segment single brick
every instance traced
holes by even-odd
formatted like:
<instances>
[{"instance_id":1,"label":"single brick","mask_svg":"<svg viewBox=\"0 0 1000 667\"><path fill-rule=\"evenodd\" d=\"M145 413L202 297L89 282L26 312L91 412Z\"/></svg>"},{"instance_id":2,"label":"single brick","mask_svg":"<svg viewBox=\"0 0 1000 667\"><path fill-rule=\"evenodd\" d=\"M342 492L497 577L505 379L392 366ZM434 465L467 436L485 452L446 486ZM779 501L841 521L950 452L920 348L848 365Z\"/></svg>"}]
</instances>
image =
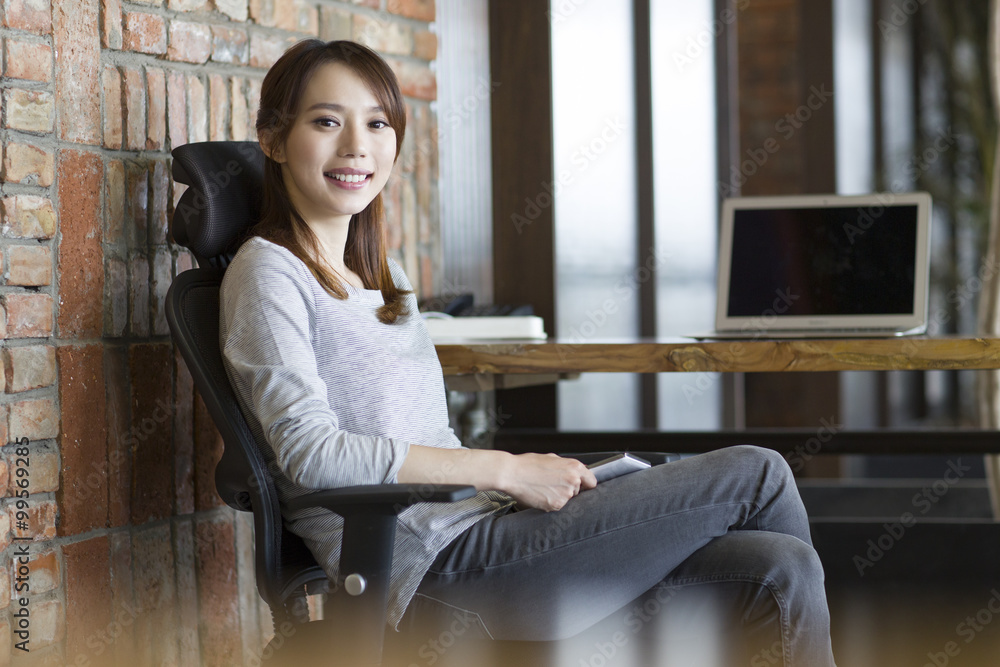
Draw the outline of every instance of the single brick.
<instances>
[{"instance_id":1,"label":"single brick","mask_svg":"<svg viewBox=\"0 0 1000 667\"><path fill-rule=\"evenodd\" d=\"M249 14L254 23L262 26L273 27L276 25L275 17L276 3L272 0L249 0Z\"/></svg>"},{"instance_id":2,"label":"single brick","mask_svg":"<svg viewBox=\"0 0 1000 667\"><path fill-rule=\"evenodd\" d=\"M5 89L4 94L4 100L6 107L6 113L3 120L6 128L38 133L48 133L53 130L55 109L54 97L51 93L43 91L31 91L20 89Z\"/></svg>"},{"instance_id":3,"label":"single brick","mask_svg":"<svg viewBox=\"0 0 1000 667\"><path fill-rule=\"evenodd\" d=\"M167 47L167 34L166 25L163 17L153 14L138 12L124 12L123 17L123 30L122 37L124 49L150 54L165 54Z\"/></svg>"},{"instance_id":4,"label":"single brick","mask_svg":"<svg viewBox=\"0 0 1000 667\"><path fill-rule=\"evenodd\" d=\"M396 55L410 55L414 48L413 30L410 26L395 20L384 20L356 13L353 17L352 34L354 41L365 45L381 53Z\"/></svg>"},{"instance_id":5,"label":"single brick","mask_svg":"<svg viewBox=\"0 0 1000 667\"><path fill-rule=\"evenodd\" d=\"M146 69L147 85L147 132L146 149L155 150L163 148L166 143L166 85L164 69Z\"/></svg>"},{"instance_id":6,"label":"single brick","mask_svg":"<svg viewBox=\"0 0 1000 667\"><path fill-rule=\"evenodd\" d=\"M60 571L56 551L49 550L34 556L28 562L30 589L33 594L40 594L55 589L60 585Z\"/></svg>"},{"instance_id":7,"label":"single brick","mask_svg":"<svg viewBox=\"0 0 1000 667\"><path fill-rule=\"evenodd\" d=\"M52 33L52 2L41 2L37 0L3 0L3 25L10 28L24 30L41 35Z\"/></svg>"},{"instance_id":8,"label":"single brick","mask_svg":"<svg viewBox=\"0 0 1000 667\"><path fill-rule=\"evenodd\" d=\"M191 520L179 520L174 523L173 548L176 556L177 595L180 641L180 665L203 665L200 655L197 575L195 564L193 527ZM249 617L241 616L242 625ZM191 513L182 511L178 508L178 514Z\"/></svg>"},{"instance_id":9,"label":"single brick","mask_svg":"<svg viewBox=\"0 0 1000 667\"><path fill-rule=\"evenodd\" d=\"M168 9L178 11L199 11L207 8L208 4L208 0L167 0Z\"/></svg>"},{"instance_id":10,"label":"single brick","mask_svg":"<svg viewBox=\"0 0 1000 667\"><path fill-rule=\"evenodd\" d=\"M127 323L128 305L127 272L125 262L117 257L107 257L106 262L104 325L104 334L113 337L124 336Z\"/></svg>"},{"instance_id":11,"label":"single brick","mask_svg":"<svg viewBox=\"0 0 1000 667\"><path fill-rule=\"evenodd\" d=\"M3 230L4 236L15 238L37 238L44 239L54 237L56 217L51 200L33 195L16 195L2 199L3 219Z\"/></svg>"},{"instance_id":12,"label":"single brick","mask_svg":"<svg viewBox=\"0 0 1000 667\"><path fill-rule=\"evenodd\" d=\"M121 49L123 44L122 41L122 17L121 0L101 0L101 43L102 47L112 49Z\"/></svg>"},{"instance_id":13,"label":"single brick","mask_svg":"<svg viewBox=\"0 0 1000 667\"><path fill-rule=\"evenodd\" d=\"M211 59L216 62L246 65L249 58L249 38L245 30L218 26L212 26L211 34L212 38L212 46Z\"/></svg>"},{"instance_id":14,"label":"single brick","mask_svg":"<svg viewBox=\"0 0 1000 667\"><path fill-rule=\"evenodd\" d=\"M213 141L223 141L227 139L227 112L229 107L226 80L222 75L212 74L209 78L209 95L210 99L209 114L209 139Z\"/></svg>"},{"instance_id":15,"label":"single brick","mask_svg":"<svg viewBox=\"0 0 1000 667\"><path fill-rule=\"evenodd\" d=\"M62 511L59 529L60 535L74 535L105 526L108 518L108 485L107 412L103 346L98 344L80 346L72 345L60 346L57 353L60 372L59 395L62 412L60 447L62 470L62 490L58 495Z\"/></svg>"},{"instance_id":16,"label":"single brick","mask_svg":"<svg viewBox=\"0 0 1000 667\"><path fill-rule=\"evenodd\" d=\"M231 102L230 107L230 136L233 141L248 141L250 121L247 105L246 93L244 89L245 80L240 77L232 77L230 85Z\"/></svg>"},{"instance_id":17,"label":"single brick","mask_svg":"<svg viewBox=\"0 0 1000 667\"><path fill-rule=\"evenodd\" d=\"M47 345L8 347L3 349L3 360L6 382L6 392L15 393L52 385L56 379L56 363L55 348Z\"/></svg>"},{"instance_id":18,"label":"single brick","mask_svg":"<svg viewBox=\"0 0 1000 667\"><path fill-rule=\"evenodd\" d=\"M43 187L48 187L52 185L54 177L54 155L49 151L26 144L16 143L9 143L6 147L3 162L3 181L8 182L37 185Z\"/></svg>"},{"instance_id":19,"label":"single brick","mask_svg":"<svg viewBox=\"0 0 1000 667\"><path fill-rule=\"evenodd\" d=\"M110 647L107 641L113 641L112 645L129 641L131 633L128 629L116 634L116 640L112 640L108 628L114 629L112 611L112 583L115 577L111 567L109 538L105 535L67 544L62 547L65 568L66 634L66 656L83 656L88 662L78 661L79 664L98 664L103 658L95 655L99 648L104 655ZM111 663L109 654L106 662Z\"/></svg>"},{"instance_id":20,"label":"single brick","mask_svg":"<svg viewBox=\"0 0 1000 667\"><path fill-rule=\"evenodd\" d=\"M397 75L401 91L406 96L431 101L435 100L437 96L436 76L429 66L407 61L402 61L390 58L389 64Z\"/></svg>"},{"instance_id":21,"label":"single brick","mask_svg":"<svg viewBox=\"0 0 1000 667\"><path fill-rule=\"evenodd\" d=\"M167 244L168 209L169 190L172 179L166 161L162 160L156 160L151 163L151 185L152 183L149 236L149 243L154 245Z\"/></svg>"},{"instance_id":22,"label":"single brick","mask_svg":"<svg viewBox=\"0 0 1000 667\"><path fill-rule=\"evenodd\" d=\"M348 11L341 9L329 7L322 7L320 15L319 37L325 41L348 39L352 39L352 16Z\"/></svg>"},{"instance_id":23,"label":"single brick","mask_svg":"<svg viewBox=\"0 0 1000 667\"><path fill-rule=\"evenodd\" d=\"M101 335L102 329L103 262L101 204L101 193L104 170L103 162L99 154L82 151L62 150L59 161L60 242L58 262L60 289L58 324L60 337L96 337Z\"/></svg>"},{"instance_id":24,"label":"single brick","mask_svg":"<svg viewBox=\"0 0 1000 667\"><path fill-rule=\"evenodd\" d=\"M115 67L108 65L102 71L102 88L104 99L103 139L105 147L115 150L122 149L123 133L122 82L121 72Z\"/></svg>"},{"instance_id":25,"label":"single brick","mask_svg":"<svg viewBox=\"0 0 1000 667\"><path fill-rule=\"evenodd\" d=\"M134 620L136 658L129 664L142 665L179 665L179 646L175 616L177 603L174 573L176 569L172 546L171 526L167 524L133 529L132 537L133 581L135 605L138 612ZM216 664L241 664L240 657L231 655Z\"/></svg>"},{"instance_id":26,"label":"single brick","mask_svg":"<svg viewBox=\"0 0 1000 667\"><path fill-rule=\"evenodd\" d=\"M278 28L290 31L308 34L315 36L319 34L319 19L317 10L314 6L295 0L286 0L283 2L277 3L275 7L275 23Z\"/></svg>"},{"instance_id":27,"label":"single brick","mask_svg":"<svg viewBox=\"0 0 1000 667\"><path fill-rule=\"evenodd\" d=\"M287 38L279 36L257 33L252 33L250 40L250 67L269 68L289 48L298 40L292 37Z\"/></svg>"},{"instance_id":28,"label":"single brick","mask_svg":"<svg viewBox=\"0 0 1000 667\"><path fill-rule=\"evenodd\" d=\"M35 447L31 454L31 470L29 480L29 490L31 494L53 492L59 490L60 470L59 455L52 446ZM16 481L16 466L14 461L10 460L8 464L11 469L10 486L14 488Z\"/></svg>"},{"instance_id":29,"label":"single brick","mask_svg":"<svg viewBox=\"0 0 1000 667\"><path fill-rule=\"evenodd\" d=\"M59 430L59 415L56 409L54 400L50 398L23 400L10 404L10 432L12 437L17 440L27 438L31 441L54 438L58 436Z\"/></svg>"},{"instance_id":30,"label":"single brick","mask_svg":"<svg viewBox=\"0 0 1000 667\"><path fill-rule=\"evenodd\" d=\"M8 294L3 297L7 315L7 337L12 338L28 338L49 337L52 333L52 310L53 300L51 295L42 293L34 294Z\"/></svg>"},{"instance_id":31,"label":"single brick","mask_svg":"<svg viewBox=\"0 0 1000 667\"><path fill-rule=\"evenodd\" d=\"M232 20L238 22L245 22L248 18L248 0L212 0L216 9L226 15Z\"/></svg>"},{"instance_id":32,"label":"single brick","mask_svg":"<svg viewBox=\"0 0 1000 667\"><path fill-rule=\"evenodd\" d=\"M52 270L52 262L51 249L47 246L18 246L9 247L10 257L9 268L10 272L8 284L26 286L41 286L51 284Z\"/></svg>"},{"instance_id":33,"label":"single brick","mask_svg":"<svg viewBox=\"0 0 1000 667\"><path fill-rule=\"evenodd\" d=\"M168 518L173 512L174 479L166 472L172 470L172 428L173 420L172 389L173 350L170 344L139 344L129 347L129 377L131 381L132 401L131 443L133 451L132 519L135 526L150 520Z\"/></svg>"},{"instance_id":34,"label":"single brick","mask_svg":"<svg viewBox=\"0 0 1000 667\"><path fill-rule=\"evenodd\" d=\"M239 656L241 651L239 627L237 578L232 575L236 571L235 536L232 520L228 515L223 521L195 519L195 549L199 588L199 608L202 613L202 643L206 664L222 664L231 656Z\"/></svg>"},{"instance_id":35,"label":"single brick","mask_svg":"<svg viewBox=\"0 0 1000 667\"><path fill-rule=\"evenodd\" d=\"M11 518L8 511L0 511L0 551L5 549L12 543L11 526ZM6 475L4 478L6 484Z\"/></svg>"},{"instance_id":36,"label":"single brick","mask_svg":"<svg viewBox=\"0 0 1000 667\"><path fill-rule=\"evenodd\" d=\"M12 78L43 82L51 81L52 77L53 61L51 47L47 44L32 43L11 39L5 41L5 76Z\"/></svg>"},{"instance_id":37,"label":"single brick","mask_svg":"<svg viewBox=\"0 0 1000 667\"><path fill-rule=\"evenodd\" d=\"M184 74L179 72L169 72L167 80L167 127L169 142L170 150L187 143L187 100L185 80Z\"/></svg>"},{"instance_id":38,"label":"single brick","mask_svg":"<svg viewBox=\"0 0 1000 667\"><path fill-rule=\"evenodd\" d=\"M147 163L130 162L126 165L127 203L128 210L125 222L126 226L125 235L129 246L133 248L144 248L148 243L147 231L148 227L149 179L149 171Z\"/></svg>"},{"instance_id":39,"label":"single brick","mask_svg":"<svg viewBox=\"0 0 1000 667\"><path fill-rule=\"evenodd\" d=\"M436 14L435 0L387 0L386 8L390 13L426 22L434 22Z\"/></svg>"},{"instance_id":40,"label":"single brick","mask_svg":"<svg viewBox=\"0 0 1000 667\"><path fill-rule=\"evenodd\" d=\"M56 106L59 110L59 137L66 141L96 145L101 141L102 129L100 89L101 59L99 13L99 6L96 1L82 2L61 1L54 4L53 25L53 49L58 61L55 77Z\"/></svg>"},{"instance_id":41,"label":"single brick","mask_svg":"<svg viewBox=\"0 0 1000 667\"><path fill-rule=\"evenodd\" d=\"M175 347L174 354L174 372L175 388L173 428L175 493L176 515L190 514L194 512L194 467L193 410L193 380L186 363L181 356L179 349Z\"/></svg>"},{"instance_id":42,"label":"single brick","mask_svg":"<svg viewBox=\"0 0 1000 667\"><path fill-rule=\"evenodd\" d=\"M139 255L132 258L130 262L129 300L131 317L130 324L133 335L145 337L149 335L149 267L146 257Z\"/></svg>"},{"instance_id":43,"label":"single brick","mask_svg":"<svg viewBox=\"0 0 1000 667\"><path fill-rule=\"evenodd\" d=\"M194 75L187 75L187 94L190 112L188 120L188 141L193 142L202 142L208 140L208 110L205 85L201 77Z\"/></svg>"},{"instance_id":44,"label":"single brick","mask_svg":"<svg viewBox=\"0 0 1000 667\"><path fill-rule=\"evenodd\" d=\"M31 622L31 650L37 650L57 643L63 640L65 631L63 607L62 602L56 599L52 599L41 602L33 602L29 607Z\"/></svg>"},{"instance_id":45,"label":"single brick","mask_svg":"<svg viewBox=\"0 0 1000 667\"><path fill-rule=\"evenodd\" d=\"M125 206L126 195L125 190L125 170L123 162L119 160L109 160L105 169L105 216L104 241L109 244L124 244Z\"/></svg>"},{"instance_id":46,"label":"single brick","mask_svg":"<svg viewBox=\"0 0 1000 667\"><path fill-rule=\"evenodd\" d=\"M209 26L201 24L174 20L169 25L169 43L167 51L167 59L200 64L206 62L211 54L212 48L212 31Z\"/></svg>"},{"instance_id":47,"label":"single brick","mask_svg":"<svg viewBox=\"0 0 1000 667\"><path fill-rule=\"evenodd\" d=\"M132 469L133 445L137 438L132 432L130 408L131 402L129 391L128 349L124 346L105 346L103 363L106 387L107 443L107 473L108 517L108 526L114 528L129 525L131 520ZM127 599L131 600L131 592L129 588ZM100 481L94 478L95 485Z\"/></svg>"},{"instance_id":48,"label":"single brick","mask_svg":"<svg viewBox=\"0 0 1000 667\"><path fill-rule=\"evenodd\" d=\"M146 113L145 104L146 96L144 88L144 78L140 70L132 68L123 68L124 88L126 148L133 150L143 150L146 146Z\"/></svg>"},{"instance_id":49,"label":"single brick","mask_svg":"<svg viewBox=\"0 0 1000 667\"><path fill-rule=\"evenodd\" d=\"M153 335L169 335L170 331L167 322L165 312L166 293L170 285L172 277L172 257L168 248L159 246L154 252L152 270L152 279L150 287L150 296L152 303L152 315L153 319L152 330Z\"/></svg>"},{"instance_id":50,"label":"single brick","mask_svg":"<svg viewBox=\"0 0 1000 667\"><path fill-rule=\"evenodd\" d=\"M416 58L429 61L437 59L438 41L437 34L428 30L416 30L413 35L414 41L414 47L413 54Z\"/></svg>"}]
</instances>

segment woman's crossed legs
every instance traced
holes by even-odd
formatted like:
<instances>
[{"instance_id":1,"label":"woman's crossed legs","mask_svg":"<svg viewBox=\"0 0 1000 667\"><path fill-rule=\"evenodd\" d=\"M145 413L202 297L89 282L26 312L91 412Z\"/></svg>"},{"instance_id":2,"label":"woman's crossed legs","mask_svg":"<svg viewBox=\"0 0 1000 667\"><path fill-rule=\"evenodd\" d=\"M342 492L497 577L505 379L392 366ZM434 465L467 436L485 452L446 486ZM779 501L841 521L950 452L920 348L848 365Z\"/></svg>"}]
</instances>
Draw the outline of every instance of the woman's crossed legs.
<instances>
[{"instance_id":1,"label":"woman's crossed legs","mask_svg":"<svg viewBox=\"0 0 1000 667\"><path fill-rule=\"evenodd\" d=\"M431 609L476 625L476 630L494 639L541 640L576 638L563 644L574 656L572 665L628 664L619 661L637 647L644 647L643 664L711 665L715 653L719 664L730 665L735 651L747 665L833 665L822 568L810 541L807 517L788 465L776 452L745 446L720 450L621 477L579 494L558 512L522 511L485 519L459 537L441 553L422 582L411 607L422 614Z\"/></svg>"}]
</instances>

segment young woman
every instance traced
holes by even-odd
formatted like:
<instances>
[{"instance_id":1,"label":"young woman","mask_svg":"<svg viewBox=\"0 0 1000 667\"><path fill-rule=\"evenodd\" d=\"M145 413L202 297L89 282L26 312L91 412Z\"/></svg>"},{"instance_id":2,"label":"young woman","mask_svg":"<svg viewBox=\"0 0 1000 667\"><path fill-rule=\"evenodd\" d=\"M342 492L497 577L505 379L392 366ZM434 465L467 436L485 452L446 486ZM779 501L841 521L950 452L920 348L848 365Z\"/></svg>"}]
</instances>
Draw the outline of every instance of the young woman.
<instances>
[{"instance_id":1,"label":"young woman","mask_svg":"<svg viewBox=\"0 0 1000 667\"><path fill-rule=\"evenodd\" d=\"M457 504L418 504L399 515L390 589L389 622L393 628L416 614L463 620L462 631L498 639L548 640L570 637L615 613L639 613L622 619L621 630L651 633L670 617L727 619L719 635L744 637L760 664L833 665L822 569L811 544L806 516L787 464L773 452L751 447L736 447L631 474L597 485L592 472L571 457L464 449L449 427L441 369L403 269L386 255L381 191L398 156L405 131L405 110L394 74L375 53L355 43L311 41L295 44L270 70L263 81L257 131L266 159L263 216L228 268L222 288L222 340L227 370L252 429L271 445L279 493L284 500L318 489L362 484L435 482L475 485L479 495ZM326 509L285 514L288 527L302 537L333 580L337 578L342 521ZM672 635L670 650L685 641Z\"/></svg>"}]
</instances>

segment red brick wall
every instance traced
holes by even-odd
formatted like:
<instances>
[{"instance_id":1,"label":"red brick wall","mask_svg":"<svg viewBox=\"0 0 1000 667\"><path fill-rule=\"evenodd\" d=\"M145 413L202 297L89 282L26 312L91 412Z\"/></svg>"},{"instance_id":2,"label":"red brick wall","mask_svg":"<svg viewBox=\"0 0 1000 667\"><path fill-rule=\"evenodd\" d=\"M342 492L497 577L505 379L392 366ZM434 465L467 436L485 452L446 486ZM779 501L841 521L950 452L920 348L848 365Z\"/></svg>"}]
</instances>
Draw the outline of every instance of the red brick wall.
<instances>
[{"instance_id":1,"label":"red brick wall","mask_svg":"<svg viewBox=\"0 0 1000 667\"><path fill-rule=\"evenodd\" d=\"M169 337L162 303L172 277L193 265L192 257L168 238L168 219L182 189L170 180L170 149L189 141L252 139L259 86L267 67L291 44L306 36L364 41L386 55L400 76L411 116L406 142L386 196L392 253L402 261L419 293L430 293L438 270L436 120L429 105L436 97L434 0L0 0L2 170L0 176L0 329L4 336L0 400L0 491L5 496L0 521L0 664L144 665L148 664L217 665L250 664L270 635L270 621L254 587L250 523L221 504L212 483L219 438ZM17 551L28 544L29 653L17 649L20 603L9 595L19 576ZM18 481L26 475L28 496L18 509Z\"/></svg>"}]
</instances>

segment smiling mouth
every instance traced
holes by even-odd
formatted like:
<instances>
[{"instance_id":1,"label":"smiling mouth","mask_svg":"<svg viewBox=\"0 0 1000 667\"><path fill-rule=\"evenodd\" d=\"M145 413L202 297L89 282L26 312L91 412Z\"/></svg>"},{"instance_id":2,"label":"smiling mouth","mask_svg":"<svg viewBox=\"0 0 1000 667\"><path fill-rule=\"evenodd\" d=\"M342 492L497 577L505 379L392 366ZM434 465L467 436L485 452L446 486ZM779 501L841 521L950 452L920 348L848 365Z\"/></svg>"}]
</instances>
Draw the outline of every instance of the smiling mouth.
<instances>
[{"instance_id":1,"label":"smiling mouth","mask_svg":"<svg viewBox=\"0 0 1000 667\"><path fill-rule=\"evenodd\" d=\"M367 180L372 174L349 174L327 173L324 176L335 180L347 183L360 183Z\"/></svg>"}]
</instances>

